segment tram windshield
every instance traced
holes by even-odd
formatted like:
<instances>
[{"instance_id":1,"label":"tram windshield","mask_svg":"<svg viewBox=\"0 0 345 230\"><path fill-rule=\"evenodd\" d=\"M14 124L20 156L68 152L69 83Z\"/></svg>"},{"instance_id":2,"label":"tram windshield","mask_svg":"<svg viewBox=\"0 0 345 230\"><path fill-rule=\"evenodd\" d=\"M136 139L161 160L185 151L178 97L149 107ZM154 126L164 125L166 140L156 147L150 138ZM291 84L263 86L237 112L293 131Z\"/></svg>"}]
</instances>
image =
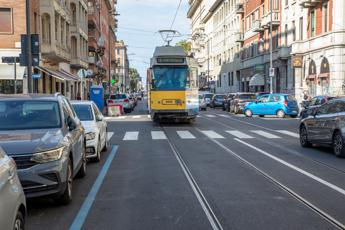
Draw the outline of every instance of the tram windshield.
<instances>
[{"instance_id":1,"label":"tram windshield","mask_svg":"<svg viewBox=\"0 0 345 230\"><path fill-rule=\"evenodd\" d=\"M153 68L153 88L155 89L168 90L180 90L185 89L190 87L189 84L189 72L188 67L174 66L159 66Z\"/></svg>"}]
</instances>

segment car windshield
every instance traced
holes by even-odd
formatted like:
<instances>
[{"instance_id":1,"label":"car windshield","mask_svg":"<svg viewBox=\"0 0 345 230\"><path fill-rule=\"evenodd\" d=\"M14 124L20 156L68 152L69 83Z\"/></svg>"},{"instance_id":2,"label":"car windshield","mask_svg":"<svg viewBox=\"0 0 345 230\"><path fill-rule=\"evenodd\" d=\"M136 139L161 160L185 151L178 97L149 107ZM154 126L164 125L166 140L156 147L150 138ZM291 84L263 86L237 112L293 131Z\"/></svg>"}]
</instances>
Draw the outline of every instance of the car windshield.
<instances>
[{"instance_id":1,"label":"car windshield","mask_svg":"<svg viewBox=\"0 0 345 230\"><path fill-rule=\"evenodd\" d=\"M73 104L73 107L78 117L81 121L90 121L94 120L94 118L91 106L90 105L82 104Z\"/></svg>"},{"instance_id":2,"label":"car windshield","mask_svg":"<svg viewBox=\"0 0 345 230\"><path fill-rule=\"evenodd\" d=\"M29 101L17 100L15 101L11 100L9 101L0 101L0 130L15 130L38 129L42 129L59 128L62 126L61 119L60 111L58 103L53 101L35 101L31 100Z\"/></svg>"},{"instance_id":3,"label":"car windshield","mask_svg":"<svg viewBox=\"0 0 345 230\"><path fill-rule=\"evenodd\" d=\"M209 98L209 99L213 97L213 94L205 94L205 96L204 94L205 98Z\"/></svg>"},{"instance_id":4,"label":"car windshield","mask_svg":"<svg viewBox=\"0 0 345 230\"><path fill-rule=\"evenodd\" d=\"M246 100L255 99L255 95L253 94L240 94L239 97L239 99L245 99Z\"/></svg>"},{"instance_id":5,"label":"car windshield","mask_svg":"<svg viewBox=\"0 0 345 230\"><path fill-rule=\"evenodd\" d=\"M203 95L200 95L198 96L199 100L203 99Z\"/></svg>"},{"instance_id":6,"label":"car windshield","mask_svg":"<svg viewBox=\"0 0 345 230\"><path fill-rule=\"evenodd\" d=\"M153 69L154 85L154 89L174 90L178 90L185 89L189 87L188 78L189 72L187 67L181 67L177 66L169 67L160 66L158 67L154 67Z\"/></svg>"},{"instance_id":7,"label":"car windshield","mask_svg":"<svg viewBox=\"0 0 345 230\"><path fill-rule=\"evenodd\" d=\"M217 95L216 94L215 99L221 100L219 99L224 99L225 97L225 95Z\"/></svg>"},{"instance_id":8,"label":"car windshield","mask_svg":"<svg viewBox=\"0 0 345 230\"><path fill-rule=\"evenodd\" d=\"M111 94L110 99L117 100L122 99L126 99L126 94L114 94L116 95L112 95Z\"/></svg>"}]
</instances>

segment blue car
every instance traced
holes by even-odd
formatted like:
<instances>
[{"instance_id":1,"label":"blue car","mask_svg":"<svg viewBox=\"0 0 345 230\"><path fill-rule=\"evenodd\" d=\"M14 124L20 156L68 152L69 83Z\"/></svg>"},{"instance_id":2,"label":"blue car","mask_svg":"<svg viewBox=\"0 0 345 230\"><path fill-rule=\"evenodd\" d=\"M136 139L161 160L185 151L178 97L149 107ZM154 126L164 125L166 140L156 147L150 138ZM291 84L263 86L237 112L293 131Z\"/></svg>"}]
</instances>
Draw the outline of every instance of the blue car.
<instances>
[{"instance_id":1,"label":"blue car","mask_svg":"<svg viewBox=\"0 0 345 230\"><path fill-rule=\"evenodd\" d=\"M287 94L266 94L258 97L256 101L248 103L243 110L244 114L248 117L252 117L254 115L264 116L267 115L276 115L280 118L284 118L287 114L288 115L293 118L297 117L299 112L298 104L294 96Z\"/></svg>"}]
</instances>

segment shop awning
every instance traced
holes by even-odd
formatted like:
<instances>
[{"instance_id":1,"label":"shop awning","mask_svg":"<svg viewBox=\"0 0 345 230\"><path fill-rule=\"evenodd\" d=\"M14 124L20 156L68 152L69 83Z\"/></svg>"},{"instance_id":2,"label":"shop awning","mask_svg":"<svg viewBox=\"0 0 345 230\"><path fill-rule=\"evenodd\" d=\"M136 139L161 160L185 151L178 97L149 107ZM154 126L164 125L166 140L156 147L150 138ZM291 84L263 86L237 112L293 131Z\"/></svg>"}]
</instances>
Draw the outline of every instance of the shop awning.
<instances>
[{"instance_id":1,"label":"shop awning","mask_svg":"<svg viewBox=\"0 0 345 230\"><path fill-rule=\"evenodd\" d=\"M306 79L311 81L316 80L314 79L318 76L315 74L311 74L313 75L308 75Z\"/></svg>"},{"instance_id":2,"label":"shop awning","mask_svg":"<svg viewBox=\"0 0 345 230\"><path fill-rule=\"evenodd\" d=\"M261 86L265 85L265 83L264 76L260 74L256 74L254 75L253 75L249 82L249 86Z\"/></svg>"},{"instance_id":3,"label":"shop awning","mask_svg":"<svg viewBox=\"0 0 345 230\"><path fill-rule=\"evenodd\" d=\"M14 80L14 65L4 64L0 64L0 80ZM17 63L16 70L16 76L17 80L22 80L24 76L26 67L23 67L18 64Z\"/></svg>"},{"instance_id":4,"label":"shop awning","mask_svg":"<svg viewBox=\"0 0 345 230\"><path fill-rule=\"evenodd\" d=\"M330 77L330 73L321 73L321 75L320 73L318 77L321 78L329 78Z\"/></svg>"},{"instance_id":5,"label":"shop awning","mask_svg":"<svg viewBox=\"0 0 345 230\"><path fill-rule=\"evenodd\" d=\"M78 81L78 77L63 71L56 71L46 67L41 67L42 66L38 67L34 67L37 69L62 81Z\"/></svg>"}]
</instances>

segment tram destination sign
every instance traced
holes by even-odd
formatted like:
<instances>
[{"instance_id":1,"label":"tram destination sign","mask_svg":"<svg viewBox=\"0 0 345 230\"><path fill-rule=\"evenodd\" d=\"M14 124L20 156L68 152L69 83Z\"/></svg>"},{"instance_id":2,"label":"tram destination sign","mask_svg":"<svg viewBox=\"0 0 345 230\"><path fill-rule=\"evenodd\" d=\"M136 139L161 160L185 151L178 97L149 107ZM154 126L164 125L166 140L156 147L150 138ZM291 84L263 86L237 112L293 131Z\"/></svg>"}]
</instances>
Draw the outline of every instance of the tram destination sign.
<instances>
[{"instance_id":1,"label":"tram destination sign","mask_svg":"<svg viewBox=\"0 0 345 230\"><path fill-rule=\"evenodd\" d=\"M185 62L185 58L157 58L157 63L172 63L183 64Z\"/></svg>"}]
</instances>

